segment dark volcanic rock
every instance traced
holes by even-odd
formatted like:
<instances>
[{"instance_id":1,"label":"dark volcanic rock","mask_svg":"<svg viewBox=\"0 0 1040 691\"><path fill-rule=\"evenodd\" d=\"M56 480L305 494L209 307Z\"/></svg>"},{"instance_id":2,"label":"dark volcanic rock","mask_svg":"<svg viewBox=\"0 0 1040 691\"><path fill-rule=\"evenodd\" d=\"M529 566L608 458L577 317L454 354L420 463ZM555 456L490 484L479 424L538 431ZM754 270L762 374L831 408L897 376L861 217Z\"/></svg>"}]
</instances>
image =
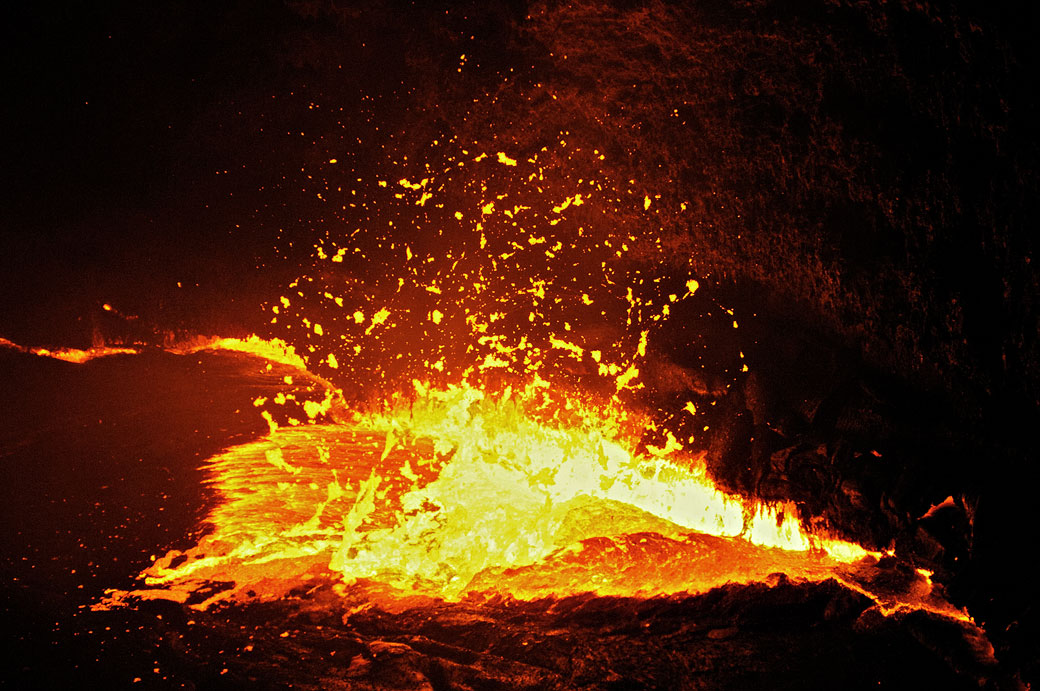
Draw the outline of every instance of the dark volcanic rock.
<instances>
[{"instance_id":1,"label":"dark volcanic rock","mask_svg":"<svg viewBox=\"0 0 1040 691\"><path fill-rule=\"evenodd\" d=\"M880 616L866 598L833 582L796 585L780 575L770 584L727 586L700 596L636 599L581 596L524 603L502 598L472 600L457 604L430 601L386 610L371 606L370 595L354 588L344 600L325 587L304 598L261 605L223 607L208 613L193 613L188 627L183 616L167 615L183 639L179 646L162 646L157 652L178 683L210 688L233 688L245 683L258 688L355 689L595 689L606 688L689 689L788 688L795 689L874 688L879 684L896 688L996 688L1013 680L1002 678L984 641L957 623L928 615Z\"/></svg>"}]
</instances>

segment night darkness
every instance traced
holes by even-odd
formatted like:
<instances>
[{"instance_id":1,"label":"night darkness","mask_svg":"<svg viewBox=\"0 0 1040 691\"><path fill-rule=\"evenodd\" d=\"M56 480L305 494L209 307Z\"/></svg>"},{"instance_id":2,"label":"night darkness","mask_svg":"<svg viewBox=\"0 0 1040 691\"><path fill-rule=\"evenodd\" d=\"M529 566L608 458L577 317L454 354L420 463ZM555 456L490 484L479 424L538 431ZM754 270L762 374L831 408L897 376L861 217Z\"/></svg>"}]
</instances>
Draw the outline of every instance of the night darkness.
<instances>
[{"instance_id":1,"label":"night darkness","mask_svg":"<svg viewBox=\"0 0 1040 691\"><path fill-rule=\"evenodd\" d=\"M523 678L522 688L772 688L824 688L867 684L1009 688L1039 681L1040 599L1029 570L1040 413L1040 292L1036 232L1040 194L1035 8L1019 14L1009 3L809 2L795 10L768 0L689 2L510 2L433 3L309 1L126 2L16 3L2 11L4 97L0 119L0 338L31 347L160 346L199 336L276 336L309 343L269 319L286 285L303 274L320 277L312 247L378 221L417 246L441 242L410 235L377 179L418 178L445 162L449 147L532 156L566 137L570 150L604 152L602 176L629 183L634 204L614 216L637 229L630 266L701 276L707 300L742 322L739 342L703 310L677 311L654 349L645 403L663 410L691 391L712 401L707 466L724 489L770 501L793 500L804 514L873 549L893 546L903 564L930 570L953 604L967 608L997 652L992 666L926 619L873 622L831 584L803 591L783 580L770 594L729 590L683 602L665 614L648 604L572 605L567 643L544 644L537 660L510 650L510 636L549 636L550 613L530 608L519 621L498 602L483 653L450 607L423 625L414 612L300 644L308 655L336 645L375 661L373 642L421 625L426 640L365 688L490 688ZM199 495L199 460L264 432L249 403L265 383L239 381L216 360L202 373L149 353L121 368L100 360L73 372L0 347L0 365L8 382L0 409L5 615L30 623L3 631L26 663L0 679L19 689L86 678L95 686L118 687L162 658L161 688L191 688L282 687L295 680L288 662L234 662L224 678L211 652L241 643L231 625L211 619L209 634L176 644L187 612L172 606L158 629L149 610L125 615L128 635L93 640L65 615L84 601L67 569L87 569L67 528L84 521L85 541L123 561L92 572L87 594L126 584L147 556L184 544L213 501ZM754 672L706 672L730 653L712 648L700 662L637 664L614 644L628 636L645 656L659 655L640 633L611 627L636 615L663 638L698 629L756 631L743 654L762 658ZM751 374L723 381L697 370L688 346L695 335L716 339L719 362L738 348ZM153 457L164 471L132 480L107 517L100 496L130 476L114 466ZM152 419L174 443L87 427L102 416L134 429ZM170 518L105 547L110 523L149 523L157 501ZM318 689L340 673L309 658L299 686ZM278 645L272 611L250 610L243 618ZM853 670L813 669L807 660L827 646ZM568 183L586 174L556 153L547 167ZM382 280L349 258L343 266L361 286ZM292 611L302 628L320 621L315 600ZM78 454L72 483L59 460ZM652 207L684 210L643 222ZM35 529L22 529L22 518L47 513ZM156 386L170 394L165 405L148 398ZM855 676L888 658L893 669ZM793 611L789 629L768 623ZM461 184L451 204L470 199Z\"/></svg>"}]
</instances>

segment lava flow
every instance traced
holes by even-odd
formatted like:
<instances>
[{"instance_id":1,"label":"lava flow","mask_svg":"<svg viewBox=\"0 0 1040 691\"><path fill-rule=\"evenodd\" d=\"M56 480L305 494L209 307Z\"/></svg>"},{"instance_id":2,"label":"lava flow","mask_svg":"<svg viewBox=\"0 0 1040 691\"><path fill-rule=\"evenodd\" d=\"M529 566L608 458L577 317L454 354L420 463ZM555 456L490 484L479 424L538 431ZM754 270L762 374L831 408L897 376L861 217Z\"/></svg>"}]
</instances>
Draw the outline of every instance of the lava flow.
<instances>
[{"instance_id":1,"label":"lava flow","mask_svg":"<svg viewBox=\"0 0 1040 691\"><path fill-rule=\"evenodd\" d=\"M738 328L732 312L704 297L697 278L666 274L660 241L647 241L646 228L686 209L651 210L659 196L612 183L594 165L604 157L561 141L525 159L461 151L420 178L375 181L369 227L315 243L314 269L271 306L272 320L295 345L256 337L203 341L173 350L221 349L248 352L290 368L283 392L253 401L271 430L264 439L227 450L205 463L221 502L207 517L212 529L193 548L159 557L142 575L144 588L111 594L102 607L144 598L173 599L202 609L224 600L275 599L303 585L332 581L363 585L388 597L418 596L457 600L471 593L502 594L524 599L585 593L640 596L703 591L728 582L764 581L777 571L801 579L839 578L889 608L909 605L964 618L930 590L927 573L917 574L894 595L866 586L869 567L882 556L803 525L794 505L770 506L720 491L707 475L698 437L720 383L746 372L741 353L702 355L698 368L668 362L654 336L678 310ZM577 158L597 173L576 180L571 172ZM709 354L707 343L687 344ZM723 371L706 372L711 361Z\"/></svg>"}]
</instances>

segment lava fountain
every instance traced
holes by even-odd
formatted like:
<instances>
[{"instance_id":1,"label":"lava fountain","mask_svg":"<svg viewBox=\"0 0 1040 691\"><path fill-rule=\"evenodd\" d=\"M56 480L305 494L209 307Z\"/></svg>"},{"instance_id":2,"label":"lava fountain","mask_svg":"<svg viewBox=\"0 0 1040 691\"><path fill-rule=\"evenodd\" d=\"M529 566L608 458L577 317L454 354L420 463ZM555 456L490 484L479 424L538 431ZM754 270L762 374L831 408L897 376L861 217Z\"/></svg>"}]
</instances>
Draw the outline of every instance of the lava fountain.
<instances>
[{"instance_id":1,"label":"lava fountain","mask_svg":"<svg viewBox=\"0 0 1040 691\"><path fill-rule=\"evenodd\" d=\"M110 592L102 608L144 599L173 599L203 610L217 602L278 599L303 584L336 581L343 587L364 583L373 598L427 597L452 601L479 593L527 599L582 594L641 596L703 591L728 582L762 582L777 571L801 580L839 579L874 598L884 610L916 606L966 621L966 615L934 594L925 571L894 592L864 589L870 567L884 556L837 538L792 504L770 505L720 491L707 474L699 440L705 408L747 369L740 348L697 341L703 364L691 367L667 361L654 341L677 312L731 332L740 326L733 312L705 296L699 278L668 273L654 227L687 210L654 208L660 196L611 179L598 164L605 155L569 145L562 133L558 142L528 156L470 151L451 141L440 169L374 181L368 225L316 240L313 271L301 276L270 307L271 325L287 339L218 339L174 347L183 352L204 349L243 351L292 368L282 392L253 401L270 428L266 437L213 456L205 465L221 503L206 517L211 529L195 547L161 556L142 574L143 588ZM321 196L335 193L327 181Z\"/></svg>"}]
</instances>

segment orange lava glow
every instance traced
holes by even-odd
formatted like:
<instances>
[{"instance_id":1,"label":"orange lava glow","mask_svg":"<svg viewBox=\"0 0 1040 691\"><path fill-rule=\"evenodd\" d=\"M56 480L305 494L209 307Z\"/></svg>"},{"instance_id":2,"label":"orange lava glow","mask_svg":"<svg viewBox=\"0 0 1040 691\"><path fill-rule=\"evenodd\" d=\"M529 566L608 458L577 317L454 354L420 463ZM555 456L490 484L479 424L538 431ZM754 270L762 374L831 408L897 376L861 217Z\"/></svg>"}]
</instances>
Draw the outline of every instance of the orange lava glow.
<instances>
[{"instance_id":1,"label":"orange lava glow","mask_svg":"<svg viewBox=\"0 0 1040 691\"><path fill-rule=\"evenodd\" d=\"M135 354L139 352L137 348L123 347L114 347L100 346L87 349L64 348L53 350L41 347L31 348L19 345L7 339L0 337L0 347L5 347L22 352L29 353L44 357L80 364L96 358L124 354Z\"/></svg>"},{"instance_id":2,"label":"orange lava glow","mask_svg":"<svg viewBox=\"0 0 1040 691\"><path fill-rule=\"evenodd\" d=\"M335 581L366 586L374 599L430 597L454 600L475 594L502 594L524 599L592 592L600 595L641 596L704 591L726 583L767 582L780 572L791 578L818 581L833 577L875 600L884 614L912 607L967 621L967 616L935 594L927 572L916 574L896 590L870 582L878 556L854 544L807 534L790 514L718 491L694 458L682 462L660 449L639 455L616 437L611 419L576 407L570 423L562 427L525 411L526 390L492 398L466 385L435 391L415 382L413 394L385 412L357 416L350 421L277 426L263 439L233 448L208 460L206 467L222 501L206 519L214 528L189 550L166 553L142 574L143 588L130 592L112 592L101 608L141 599L172 599L201 609L226 600L278 599L295 590Z\"/></svg>"},{"instance_id":3,"label":"orange lava glow","mask_svg":"<svg viewBox=\"0 0 1040 691\"><path fill-rule=\"evenodd\" d=\"M506 151L474 153L459 146L436 167L398 169L349 191L368 215L366 225L316 239L312 266L266 309L283 338L203 339L169 349L183 354L209 349L248 353L288 368L285 391L253 401L270 428L265 438L224 451L204 464L220 501L207 518L211 529L193 548L161 556L142 575L142 589L112 594L102 606L157 596L204 607L226 599L272 599L312 583L364 584L395 597L407 595L457 600L472 593L497 593L525 599L581 593L640 596L703 591L726 582L764 581L777 572L804 579L840 578L894 608L906 603L898 596L884 600L862 572L883 556L802 525L795 507L767 505L720 491L706 474L701 431L708 431L703 415L748 368L737 348L719 372L669 362L655 338L677 312L696 302L731 334L739 323L732 311L704 296L703 279L678 274L657 230L686 214L686 203L670 204L631 181L612 181L602 168L603 154L569 145L562 133L557 144L525 156ZM926 576L913 577L915 607L933 598ZM318 198L331 198L344 190L315 170L325 186ZM928 606L958 617L958 612L938 599ZM705 352L708 343L685 342L689 353ZM294 376L317 385L293 389Z\"/></svg>"},{"instance_id":4,"label":"orange lava glow","mask_svg":"<svg viewBox=\"0 0 1040 691\"><path fill-rule=\"evenodd\" d=\"M524 412L524 392L491 399L469 386L433 391L418 385L408 405L349 424L304 425L278 429L262 441L234 448L208 462L214 484L226 501L208 517L216 529L188 554L169 554L146 573L149 585L189 584L188 592L206 581L235 581L234 593L264 591L261 581L295 580L314 568L339 575L344 581L371 580L403 591L455 599L471 591L503 591L523 597L590 591L605 594L651 594L703 589L726 582L761 579L777 571L825 577L844 559L867 555L855 545L807 536L794 518L770 507L754 506L714 488L702 471L675 464L664 452L634 455L601 419L581 410L581 421L559 428ZM705 536L737 537L741 540L712 540ZM283 593L284 582L267 593ZM590 559L604 567L589 570Z\"/></svg>"}]
</instances>

